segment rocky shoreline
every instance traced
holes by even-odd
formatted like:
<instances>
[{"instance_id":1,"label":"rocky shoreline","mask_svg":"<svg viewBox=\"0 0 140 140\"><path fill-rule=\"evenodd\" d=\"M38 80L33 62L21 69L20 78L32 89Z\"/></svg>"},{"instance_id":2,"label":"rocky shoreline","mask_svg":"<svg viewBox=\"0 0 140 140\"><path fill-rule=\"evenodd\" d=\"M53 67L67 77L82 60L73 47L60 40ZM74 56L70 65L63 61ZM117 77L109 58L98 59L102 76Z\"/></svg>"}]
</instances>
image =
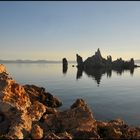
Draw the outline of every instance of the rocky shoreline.
<instances>
[{"instance_id":1,"label":"rocky shoreline","mask_svg":"<svg viewBox=\"0 0 140 140\"><path fill-rule=\"evenodd\" d=\"M0 138L15 139L125 139L140 139L140 127L132 127L128 125L121 119L112 120L108 122L99 121L95 119L93 113L86 103L83 99L78 99L72 104L70 108L64 111L59 111L58 107L59 107L63 104L58 98L54 96L43 88L44 87L39 87L35 85L25 85L23 86L17 83L8 73L4 65L0 63L0 124Z\"/></svg>"}]
</instances>

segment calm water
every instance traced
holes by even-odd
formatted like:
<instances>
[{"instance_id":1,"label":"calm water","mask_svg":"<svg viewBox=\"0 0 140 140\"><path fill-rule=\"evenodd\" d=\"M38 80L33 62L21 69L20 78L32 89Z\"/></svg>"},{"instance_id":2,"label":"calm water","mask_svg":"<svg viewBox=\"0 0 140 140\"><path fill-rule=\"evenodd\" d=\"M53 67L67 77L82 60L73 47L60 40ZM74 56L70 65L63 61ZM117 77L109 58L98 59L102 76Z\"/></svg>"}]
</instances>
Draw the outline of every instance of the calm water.
<instances>
[{"instance_id":1,"label":"calm water","mask_svg":"<svg viewBox=\"0 0 140 140\"><path fill-rule=\"evenodd\" d=\"M53 95L57 96L62 100L63 104L62 109L69 108L72 103L78 98L83 98L93 110L95 118L98 120L109 120L117 118L121 118L125 120L128 124L135 125L140 125L140 72L140 68L135 69L134 72L126 71L122 72L116 72L114 71L107 73L103 71L95 71L87 74L84 72L79 77L79 71L78 74L79 79L77 79L77 68L72 66L70 63L66 73L64 75L61 64L5 64L8 70L14 79L21 84L35 84L39 86L45 87L49 92L53 93Z\"/></svg>"}]
</instances>

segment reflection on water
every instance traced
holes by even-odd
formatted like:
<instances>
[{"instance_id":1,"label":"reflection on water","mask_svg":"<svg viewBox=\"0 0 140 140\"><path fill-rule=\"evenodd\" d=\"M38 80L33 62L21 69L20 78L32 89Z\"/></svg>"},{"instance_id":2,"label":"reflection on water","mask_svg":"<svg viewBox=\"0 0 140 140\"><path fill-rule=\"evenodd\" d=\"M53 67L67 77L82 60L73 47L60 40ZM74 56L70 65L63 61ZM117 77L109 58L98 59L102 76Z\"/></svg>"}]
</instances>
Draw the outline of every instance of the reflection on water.
<instances>
[{"instance_id":1,"label":"reflection on water","mask_svg":"<svg viewBox=\"0 0 140 140\"><path fill-rule=\"evenodd\" d=\"M82 69L78 69L77 67L77 72L76 79L80 79L82 77L83 71Z\"/></svg>"},{"instance_id":2,"label":"reflection on water","mask_svg":"<svg viewBox=\"0 0 140 140\"><path fill-rule=\"evenodd\" d=\"M67 65L63 65L62 67L64 68L62 68L63 74L66 74L68 69Z\"/></svg>"},{"instance_id":3,"label":"reflection on water","mask_svg":"<svg viewBox=\"0 0 140 140\"><path fill-rule=\"evenodd\" d=\"M77 72L76 79L80 79L82 76L83 72L85 72L85 75L86 73L88 77L92 77L96 82L99 87L101 80L101 79L103 75L107 74L107 77L111 78L112 74L112 71L116 72L117 74L122 75L122 73L124 73L126 71L130 71L130 74L133 75L134 73L134 68L130 69L125 70L127 69L123 69L117 68L119 69L112 69L100 68L96 69L98 68L90 69L86 69L82 70L84 69L78 69L77 67Z\"/></svg>"},{"instance_id":4,"label":"reflection on water","mask_svg":"<svg viewBox=\"0 0 140 140\"><path fill-rule=\"evenodd\" d=\"M91 108L94 114L94 117L98 120L103 120L105 121L115 119L119 117L129 124L136 125L140 125L140 113L139 109L140 105L140 87L139 83L140 79L140 68L132 69L133 70L111 69L106 70L104 69L100 69L88 70L84 71L82 70L78 70L74 63L69 64L67 69L63 68L62 63L56 64L52 63L38 64L14 64L6 63L6 67L11 76L19 83L23 85L28 84L34 84L43 87L54 95L60 98L63 103L63 105L61 109L65 109L70 107L73 102L78 98L83 98L88 104Z\"/></svg>"}]
</instances>

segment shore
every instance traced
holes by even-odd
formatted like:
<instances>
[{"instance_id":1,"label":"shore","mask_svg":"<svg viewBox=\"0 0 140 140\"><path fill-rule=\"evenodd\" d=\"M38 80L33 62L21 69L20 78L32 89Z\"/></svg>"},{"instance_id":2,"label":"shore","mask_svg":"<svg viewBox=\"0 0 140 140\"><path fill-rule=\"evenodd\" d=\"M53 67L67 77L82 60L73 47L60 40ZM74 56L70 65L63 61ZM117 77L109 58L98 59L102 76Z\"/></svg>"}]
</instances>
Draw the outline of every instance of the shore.
<instances>
[{"instance_id":1,"label":"shore","mask_svg":"<svg viewBox=\"0 0 140 140\"><path fill-rule=\"evenodd\" d=\"M14 80L7 72L6 67L2 64L0 64L0 124L0 138L15 139L103 139L124 139L122 138L129 139L140 139L140 127L134 127L127 125L122 119L111 120L107 122L100 121L95 119L94 114L83 99L79 98L80 99L75 99L75 102L68 109L64 111L60 111L59 107L63 105L59 98L54 96L50 93L45 88L34 85L21 85Z\"/></svg>"}]
</instances>

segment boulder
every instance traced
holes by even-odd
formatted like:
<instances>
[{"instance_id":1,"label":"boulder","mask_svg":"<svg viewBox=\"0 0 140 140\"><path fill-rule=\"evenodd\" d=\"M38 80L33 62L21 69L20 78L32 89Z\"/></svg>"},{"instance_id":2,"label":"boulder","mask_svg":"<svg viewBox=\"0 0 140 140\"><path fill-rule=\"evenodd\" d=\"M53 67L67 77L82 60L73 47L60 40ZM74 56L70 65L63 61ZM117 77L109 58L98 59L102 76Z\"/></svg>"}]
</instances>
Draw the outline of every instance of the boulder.
<instances>
[{"instance_id":1,"label":"boulder","mask_svg":"<svg viewBox=\"0 0 140 140\"><path fill-rule=\"evenodd\" d=\"M84 134L89 133L90 133L90 137L91 136L95 135L96 126L96 122L90 109L87 105L84 100L80 99L78 99L71 107L71 109L66 110L62 112L58 112L57 114L51 114L46 116L44 123L44 129L48 130L49 131L54 130L55 133L61 133L65 131L68 133L70 133L75 138L79 138L82 133ZM87 137L88 139L88 135L86 135Z\"/></svg>"},{"instance_id":2,"label":"boulder","mask_svg":"<svg viewBox=\"0 0 140 140\"><path fill-rule=\"evenodd\" d=\"M52 132L51 132L47 134L46 135L44 139L49 139L47 140L51 139L49 140L58 139L62 139L54 133Z\"/></svg>"},{"instance_id":3,"label":"boulder","mask_svg":"<svg viewBox=\"0 0 140 140\"><path fill-rule=\"evenodd\" d=\"M24 89L20 84L16 83L16 81L11 78L7 73L1 73L0 76L0 101L6 102L12 105L13 106L14 106L20 110L23 110L30 106L31 104L30 100L27 93L26 93Z\"/></svg>"},{"instance_id":4,"label":"boulder","mask_svg":"<svg viewBox=\"0 0 140 140\"><path fill-rule=\"evenodd\" d=\"M47 109L50 107L58 107L62 105L62 103L58 98L47 92L46 92L44 88L35 86L36 85L27 85L23 86L19 84L8 74L4 65L0 65L0 116L0 135L7 138L14 139L22 139L28 137L29 137L30 133L31 133L32 123L36 121L40 121L41 117L46 113L46 108L48 113L49 112L54 113L56 109Z\"/></svg>"},{"instance_id":5,"label":"boulder","mask_svg":"<svg viewBox=\"0 0 140 140\"><path fill-rule=\"evenodd\" d=\"M43 137L43 130L39 125L35 124L35 126L34 124L32 128L31 135L32 139L42 139Z\"/></svg>"},{"instance_id":6,"label":"boulder","mask_svg":"<svg viewBox=\"0 0 140 140\"><path fill-rule=\"evenodd\" d=\"M24 111L17 111L13 116L12 120L10 124L9 131L7 135L8 138L13 139L22 139L29 135L32 127L32 121L29 115L28 116L28 112L26 112L26 110Z\"/></svg>"},{"instance_id":7,"label":"boulder","mask_svg":"<svg viewBox=\"0 0 140 140\"><path fill-rule=\"evenodd\" d=\"M46 106L55 108L56 107L60 107L62 104L62 102L58 99L59 98L54 96L50 93L45 91L45 88L36 86L34 85L24 85L24 90L25 88L26 94L27 92L29 96L32 103L36 101L38 101L44 105Z\"/></svg>"},{"instance_id":8,"label":"boulder","mask_svg":"<svg viewBox=\"0 0 140 140\"><path fill-rule=\"evenodd\" d=\"M56 134L52 132L48 132L45 137L44 139L72 139L72 135L66 132Z\"/></svg>"},{"instance_id":9,"label":"boulder","mask_svg":"<svg viewBox=\"0 0 140 140\"><path fill-rule=\"evenodd\" d=\"M7 71L6 72L6 67L2 64L0 64L0 73L6 73Z\"/></svg>"},{"instance_id":10,"label":"boulder","mask_svg":"<svg viewBox=\"0 0 140 140\"><path fill-rule=\"evenodd\" d=\"M2 119L2 123L5 127L4 128L1 132L3 132L3 134L7 133L7 137L10 137L14 139L23 139L25 135L27 135L31 129L32 122L27 112L27 108L31 106L31 103L28 95L25 91L23 87L10 77L5 71L1 73L0 74L0 102L1 106L0 107L0 111L4 119ZM1 70L2 72L2 69Z\"/></svg>"},{"instance_id":11,"label":"boulder","mask_svg":"<svg viewBox=\"0 0 140 140\"><path fill-rule=\"evenodd\" d=\"M110 139L140 139L140 130L139 128L131 127L126 124L125 123L124 121L120 119L115 119L117 120L113 120L108 122L102 122L97 121L98 134L99 134L101 138Z\"/></svg>"},{"instance_id":12,"label":"boulder","mask_svg":"<svg viewBox=\"0 0 140 140\"><path fill-rule=\"evenodd\" d=\"M58 112L55 108L47 107L46 105L46 112L44 113L49 114L56 114Z\"/></svg>"},{"instance_id":13,"label":"boulder","mask_svg":"<svg viewBox=\"0 0 140 140\"><path fill-rule=\"evenodd\" d=\"M35 101L35 103L34 101L32 105L28 110L29 114L33 122L34 121L39 121L44 113L46 112L46 106L41 103L37 101Z\"/></svg>"},{"instance_id":14,"label":"boulder","mask_svg":"<svg viewBox=\"0 0 140 140\"><path fill-rule=\"evenodd\" d=\"M71 109L78 108L76 107L81 107L86 105L85 101L82 99L78 99L71 105Z\"/></svg>"}]
</instances>

